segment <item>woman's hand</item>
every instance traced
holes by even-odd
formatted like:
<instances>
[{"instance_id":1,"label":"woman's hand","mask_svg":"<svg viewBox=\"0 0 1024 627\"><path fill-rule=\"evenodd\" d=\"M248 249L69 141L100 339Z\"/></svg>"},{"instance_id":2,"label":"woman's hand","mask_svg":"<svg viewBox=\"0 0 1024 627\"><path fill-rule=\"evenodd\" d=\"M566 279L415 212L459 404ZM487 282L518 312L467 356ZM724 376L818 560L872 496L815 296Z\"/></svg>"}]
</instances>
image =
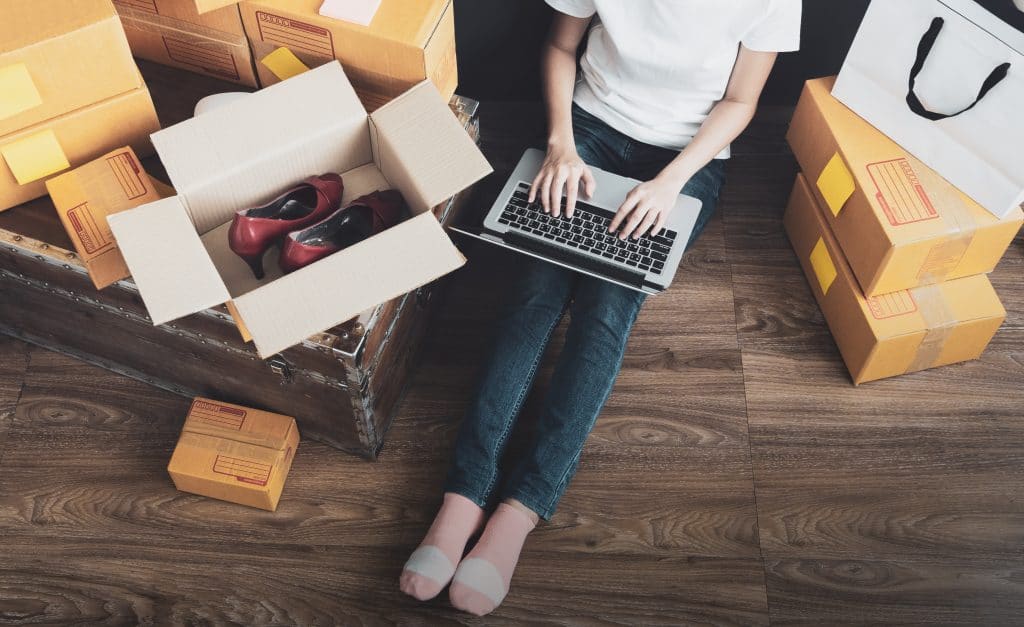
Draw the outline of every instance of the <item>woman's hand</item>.
<instances>
[{"instance_id":1,"label":"woman's hand","mask_svg":"<svg viewBox=\"0 0 1024 627\"><path fill-rule=\"evenodd\" d=\"M616 214L609 228L610 233L619 231L619 239L624 240L630 237L637 240L649 232L652 236L660 234L671 212L674 208L683 187L679 182L666 177L659 176L652 180L639 185L630 192Z\"/></svg>"},{"instance_id":2,"label":"woman's hand","mask_svg":"<svg viewBox=\"0 0 1024 627\"><path fill-rule=\"evenodd\" d=\"M571 218L574 212L581 182L583 183L585 198L591 198L596 190L596 182L590 169L579 156L574 148L549 147L546 159L540 171L534 180L530 189L529 200L532 203L539 198L545 212L557 217L561 216L561 199L564 191L566 197L566 215Z\"/></svg>"}]
</instances>

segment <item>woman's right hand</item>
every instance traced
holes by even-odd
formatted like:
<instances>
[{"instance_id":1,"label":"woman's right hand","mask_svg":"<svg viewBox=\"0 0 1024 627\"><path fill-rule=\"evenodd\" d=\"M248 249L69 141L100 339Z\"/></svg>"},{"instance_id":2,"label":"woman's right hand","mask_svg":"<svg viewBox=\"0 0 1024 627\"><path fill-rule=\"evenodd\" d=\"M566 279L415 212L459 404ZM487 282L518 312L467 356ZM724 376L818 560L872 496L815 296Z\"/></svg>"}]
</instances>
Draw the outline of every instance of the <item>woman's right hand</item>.
<instances>
[{"instance_id":1,"label":"woman's right hand","mask_svg":"<svg viewBox=\"0 0 1024 627\"><path fill-rule=\"evenodd\" d=\"M591 198L596 190L596 181L590 169L579 156L574 148L549 147L546 159L540 171L535 178L530 189L529 200L532 203L539 198L545 212L557 217L561 216L561 199L564 193L566 197L566 216L572 218L582 182L585 198Z\"/></svg>"}]
</instances>

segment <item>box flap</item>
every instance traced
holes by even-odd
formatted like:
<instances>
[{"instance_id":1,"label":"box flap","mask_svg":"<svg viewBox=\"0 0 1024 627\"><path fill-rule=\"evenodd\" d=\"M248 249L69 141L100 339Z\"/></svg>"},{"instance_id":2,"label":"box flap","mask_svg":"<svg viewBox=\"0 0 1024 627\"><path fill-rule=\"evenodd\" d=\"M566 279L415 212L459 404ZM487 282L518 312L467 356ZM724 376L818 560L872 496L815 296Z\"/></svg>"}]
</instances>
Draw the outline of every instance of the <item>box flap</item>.
<instances>
[{"instance_id":1,"label":"box flap","mask_svg":"<svg viewBox=\"0 0 1024 627\"><path fill-rule=\"evenodd\" d=\"M460 123L432 83L424 81L370 115L376 162L387 179L405 191L407 201L416 213L428 210L470 186L493 171L487 160Z\"/></svg>"},{"instance_id":2,"label":"box flap","mask_svg":"<svg viewBox=\"0 0 1024 627\"><path fill-rule=\"evenodd\" d=\"M397 297L447 274L464 265L465 259L451 242L433 215L427 212L404 222L372 238L236 299L235 305L245 321L260 355L265 358L301 342L314 334L353 318L369 308Z\"/></svg>"},{"instance_id":3,"label":"box flap","mask_svg":"<svg viewBox=\"0 0 1024 627\"><path fill-rule=\"evenodd\" d=\"M162 324L210 307L221 304L230 299L228 292L203 246L178 197L172 197L151 203L138 208L108 216L108 222L154 324Z\"/></svg>"},{"instance_id":4,"label":"box flap","mask_svg":"<svg viewBox=\"0 0 1024 627\"><path fill-rule=\"evenodd\" d=\"M197 230L204 233L229 220L236 210L262 204L309 175L348 170L368 162L372 158L365 111L339 64L333 62L154 134L153 143Z\"/></svg>"}]
</instances>

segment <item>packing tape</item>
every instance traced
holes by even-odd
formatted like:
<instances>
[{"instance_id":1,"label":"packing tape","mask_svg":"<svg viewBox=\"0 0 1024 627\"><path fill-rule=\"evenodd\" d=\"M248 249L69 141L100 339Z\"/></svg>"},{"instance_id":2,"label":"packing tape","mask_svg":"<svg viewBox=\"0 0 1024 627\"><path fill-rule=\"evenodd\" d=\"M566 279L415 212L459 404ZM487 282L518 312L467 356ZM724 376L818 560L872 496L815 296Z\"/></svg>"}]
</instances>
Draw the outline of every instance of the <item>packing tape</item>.
<instances>
[{"instance_id":1,"label":"packing tape","mask_svg":"<svg viewBox=\"0 0 1024 627\"><path fill-rule=\"evenodd\" d=\"M172 31L175 36L189 36L192 41L199 41L207 38L233 47L248 46L245 35L225 32L199 24L146 11L129 8L122 5L118 5L117 11L125 28L161 35L165 35Z\"/></svg>"},{"instance_id":2,"label":"packing tape","mask_svg":"<svg viewBox=\"0 0 1024 627\"><path fill-rule=\"evenodd\" d=\"M42 104L43 100L25 64L21 63L0 68L0 120L6 119Z\"/></svg>"},{"instance_id":3,"label":"packing tape","mask_svg":"<svg viewBox=\"0 0 1024 627\"><path fill-rule=\"evenodd\" d=\"M53 130L48 129L0 147L0 151L19 185L25 185L44 178L48 176L69 168L70 164Z\"/></svg>"},{"instance_id":4,"label":"packing tape","mask_svg":"<svg viewBox=\"0 0 1024 627\"><path fill-rule=\"evenodd\" d=\"M261 59L261 63L265 66L279 79L283 81L305 72L310 69L287 48L281 47Z\"/></svg>"},{"instance_id":5,"label":"packing tape","mask_svg":"<svg viewBox=\"0 0 1024 627\"><path fill-rule=\"evenodd\" d=\"M931 248L918 273L918 279L925 284L945 281L952 275L962 261L974 240L978 227L969 207L970 200L959 190L948 188L938 199L942 205L939 214L947 229L945 238Z\"/></svg>"},{"instance_id":6,"label":"packing tape","mask_svg":"<svg viewBox=\"0 0 1024 627\"><path fill-rule=\"evenodd\" d=\"M909 373L936 367L943 351L959 321L956 317L944 293L941 284L919 287L911 291L920 312L926 324L927 332L918 348L914 359L905 372Z\"/></svg>"}]
</instances>

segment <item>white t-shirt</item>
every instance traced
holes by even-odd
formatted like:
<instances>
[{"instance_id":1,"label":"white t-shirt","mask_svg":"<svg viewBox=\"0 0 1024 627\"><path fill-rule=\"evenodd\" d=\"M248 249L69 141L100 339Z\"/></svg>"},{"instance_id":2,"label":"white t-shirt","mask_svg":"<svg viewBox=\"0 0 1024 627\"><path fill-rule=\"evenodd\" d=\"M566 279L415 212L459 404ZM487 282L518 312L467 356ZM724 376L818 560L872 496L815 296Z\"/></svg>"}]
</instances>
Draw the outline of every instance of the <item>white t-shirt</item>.
<instances>
[{"instance_id":1,"label":"white t-shirt","mask_svg":"<svg viewBox=\"0 0 1024 627\"><path fill-rule=\"evenodd\" d=\"M615 129L639 141L679 151L691 142L713 107L724 97L741 45L755 51L787 52L800 48L801 0L546 0L556 10L575 17L596 17L582 62L582 76L576 87L574 102ZM728 158L728 147L718 158Z\"/></svg>"}]
</instances>

